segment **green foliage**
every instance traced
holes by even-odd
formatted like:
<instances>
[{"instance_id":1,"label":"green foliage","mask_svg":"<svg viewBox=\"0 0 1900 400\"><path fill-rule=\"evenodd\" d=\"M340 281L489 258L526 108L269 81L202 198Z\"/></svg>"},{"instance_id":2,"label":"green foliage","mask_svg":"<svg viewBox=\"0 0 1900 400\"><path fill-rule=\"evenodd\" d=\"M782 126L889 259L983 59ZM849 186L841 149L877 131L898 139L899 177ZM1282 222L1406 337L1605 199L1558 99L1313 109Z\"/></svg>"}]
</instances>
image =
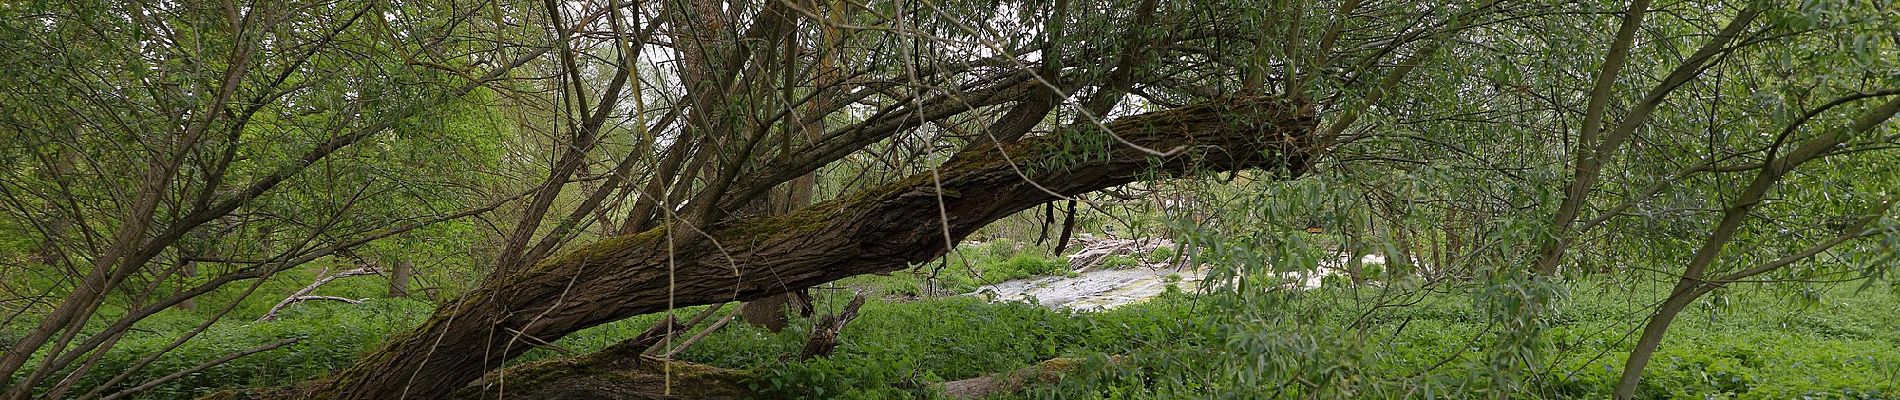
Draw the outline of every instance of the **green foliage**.
<instances>
[{"instance_id":1,"label":"green foliage","mask_svg":"<svg viewBox=\"0 0 1900 400\"><path fill-rule=\"evenodd\" d=\"M301 338L297 343L242 358L182 377L137 396L144 399L192 399L209 392L224 388L283 385L294 383L348 367L390 335L409 329L428 316L433 307L417 301L398 299L372 299L358 305L319 303L302 304L286 310L277 321L250 322L241 318L219 322L178 348L160 357L148 366L106 392L122 389L232 353L249 349L288 338ZM177 335L193 328L199 321L196 316L176 315L152 320L148 330L131 335L109 351L100 361L100 366L81 380L81 387L94 387L148 355L169 345Z\"/></svg>"},{"instance_id":2,"label":"green foliage","mask_svg":"<svg viewBox=\"0 0 1900 400\"><path fill-rule=\"evenodd\" d=\"M1071 314L1019 303L987 303L967 296L906 303L870 302L863 309L863 316L842 333L843 343L831 357L800 363L779 363L774 359L758 359L741 365L763 368L753 385L763 398L875 398L916 397L928 392L928 383L962 379L1011 370L1054 357L1094 354L1116 354L1126 349L1150 343L1169 343L1187 331L1198 329L1193 318L1179 318L1192 309L1185 298L1178 297L1096 314ZM687 352L687 359L711 361L732 359L715 344L708 343ZM804 335L795 334L785 338L797 343ZM746 335L742 332L723 332L714 336Z\"/></svg>"},{"instance_id":3,"label":"green foliage","mask_svg":"<svg viewBox=\"0 0 1900 400\"><path fill-rule=\"evenodd\" d=\"M1474 2L1438 7L1372 4L1350 14L1302 3L1163 2L1159 15L1208 32L1158 35L1161 24L1128 24L1132 2L1115 1L1051 11L1042 3L946 2L922 14L901 2L872 2L835 22L908 33L845 35L844 72L867 83L918 72L878 49L907 49L902 60L945 65L1027 48L1086 104L1107 89L1100 78L1114 71L1134 72L1140 102L1110 103L1107 115L1078 115L1069 99L1036 130L1058 154L1018 166L1032 173L1103 159L1124 144L1092 122L1143 110L1257 90L1338 102L1317 105L1326 121L1360 118L1292 183L1277 169L1117 188L1140 196L1097 196L1079 206L1077 230L1170 235L1186 248L1107 258L1108 269L1192 257L1212 267L1205 298L1174 291L1154 302L1091 315L944 296L1014 279L1071 274L1061 256L1024 242L1053 218L1031 209L979 234L988 240L907 271L840 282L876 295L832 357L791 363L805 332L770 333L739 323L684 353L687 360L761 371L752 386L768 397L875 398L927 396L931 383L1007 370L1052 357L1083 356L1090 372L1019 395L1031 398L1603 398L1630 348L1626 337L1668 289L1652 281L1676 278L1764 158L1841 127L1884 97L1862 99L1804 118L1830 101L1900 87L1900 19L1891 0L1669 3L1647 19L1622 75L1608 87L1611 122L1641 121L1636 141L1615 150L1581 205L1583 225L1551 219L1588 144L1576 122L1624 2L1505 2L1468 28L1439 31ZM0 290L20 299L63 296L75 286L65 264L83 266L108 247L147 168L174 164L151 235L288 167L310 167L159 250L125 285L170 294L247 263L200 262L198 276L160 274L190 253L239 260L272 260L288 248L318 248L439 214L486 204L528 185L514 177L543 176L571 94L601 76L538 86L525 72L453 100L440 94L508 58L480 50L545 33L533 19L492 27L458 17L512 9L460 9L456 3L286 5L265 29L232 29L224 10L201 4L0 2L0 152ZM1894 124L1884 122L1821 160L1786 173L1709 265L1718 277L1840 237L1859 238L1707 295L1676 322L1638 393L1643 398L1889 398L1900 395L1900 279L1900 217L1869 212L1900 186ZM231 315L113 389L286 337L303 342L196 373L145 395L178 399L218 387L283 384L339 368L383 337L413 325L431 306L413 301L374 300L362 305L300 303L276 322L244 323L340 260L322 259L307 267L209 292L195 309L161 311L108 351L78 387L97 385L231 305ZM938 118L878 140L815 173L818 197L850 196L946 162L946 150L978 144L958 128L980 128L1000 98L967 115ZM449 296L482 277L496 217L453 221L355 247L369 259L426 261L421 278ZM1665 76L1745 6L1765 11L1744 33L1640 121L1629 115ZM665 153L658 146L735 147L674 136L637 142L617 115L589 162ZM1328 275L1319 291L1284 291L1282 273L1332 269L1341 254L1419 255L1384 266L1347 263L1354 276ZM575 351L595 350L640 332L658 316L642 316L568 335L559 344ZM46 305L7 299L0 311L24 316L0 329L0 348L16 340ZM1564 276L1533 276L1525 271L1548 242L1568 245ZM321 294L375 298L387 282L367 277L332 283ZM302 158L321 144L370 126L377 134L313 163ZM139 303L115 291L86 333ZM890 86L850 102L877 111L907 88ZM196 148L169 148L195 121L211 121ZM819 115L834 128L901 111ZM1143 36L1203 38L1127 53ZM727 107L804 114L734 96L720 96ZM1008 21L1001 38L978 34L965 21ZM948 74L983 81L1003 63ZM1063 61L1121 54L1136 64ZM703 190L698 171L669 187ZM803 69L788 51L788 84ZM1180 204L1126 204L1149 195ZM709 176L742 177L753 163ZM212 101L225 80L236 98ZM581 192L567 191L555 203L568 208ZM538 349L514 363L559 355ZM803 224L838 214L811 210ZM941 88L970 87L949 77Z\"/></svg>"},{"instance_id":4,"label":"green foliage","mask_svg":"<svg viewBox=\"0 0 1900 400\"><path fill-rule=\"evenodd\" d=\"M1007 371L1055 357L1083 357L1086 365L1056 383L1033 385L1028 391L1004 398L1248 399L1275 392L1279 398L1463 398L1505 395L1514 398L1605 398L1629 344L1603 332L1627 327L1629 313L1642 310L1627 300L1599 294L1611 281L1553 285L1530 280L1511 291L1472 286L1451 290L1325 289L1251 296L1244 300L1187 296L1175 291L1153 301L1099 313L1071 314L1015 303L985 303L965 296L903 302L871 301L843 335L843 343L832 356L803 362L785 360L801 346L809 320L795 320L792 329L775 334L737 323L684 353L687 360L758 372L750 385L765 398L922 398L930 396L930 384ZM1900 389L1900 325L1891 294L1829 289L1816 309L1755 297L1732 304L1729 311L1683 323L1659 355L1640 398L1884 398ZM1537 297L1544 313L1513 312ZM1505 330L1510 324L1535 324L1535 330ZM595 336L590 329L561 342L572 347L574 338ZM1544 315L1535 321L1517 321L1518 315ZM843 299L834 297L820 304L835 308Z\"/></svg>"},{"instance_id":5,"label":"green foliage","mask_svg":"<svg viewBox=\"0 0 1900 400\"><path fill-rule=\"evenodd\" d=\"M275 321L253 322L285 296L309 284L320 273L330 273L353 266L338 260L325 260L308 267L280 272L258 283L257 289L246 296L249 284L227 286L198 297L194 308L168 308L145 320L100 358L99 366L80 379L79 387L89 390L161 349L230 306L230 312L204 331L104 392L111 393L221 356L289 338L301 338L295 344L240 358L155 388L138 398L192 398L218 388L291 384L351 365L358 357L391 335L414 326L428 316L434 306L417 300L379 298L386 292L387 280L375 275L334 280L312 294L366 300L362 305L352 305L326 301L299 302L284 309ZM17 336L35 320L0 327L0 342ZM125 307L110 302L108 307Z\"/></svg>"},{"instance_id":6,"label":"green foliage","mask_svg":"<svg viewBox=\"0 0 1900 400\"><path fill-rule=\"evenodd\" d=\"M1150 262L1167 262L1174 261L1177 255L1174 247L1160 246L1155 248L1146 255L1146 259Z\"/></svg>"},{"instance_id":7,"label":"green foliage","mask_svg":"<svg viewBox=\"0 0 1900 400\"><path fill-rule=\"evenodd\" d=\"M1012 280L1038 276L1061 275L1072 273L1068 269L1068 264L1062 260L1034 254L1020 254L1005 259L1000 262L986 266L976 283L984 285Z\"/></svg>"},{"instance_id":8,"label":"green foliage","mask_svg":"<svg viewBox=\"0 0 1900 400\"><path fill-rule=\"evenodd\" d=\"M1136 267L1141 265L1141 261L1134 257L1125 255L1111 255L1104 258L1101 264L1101 268L1106 269L1120 269Z\"/></svg>"},{"instance_id":9,"label":"green foliage","mask_svg":"<svg viewBox=\"0 0 1900 400\"><path fill-rule=\"evenodd\" d=\"M1608 398L1629 343L1603 333L1627 328L1632 304L1613 296L1572 297L1532 294L1554 300L1539 330L1516 332L1502 329L1511 319L1498 320L1488 311L1521 303L1476 287L1448 292L1401 293L1374 289L1330 290L1251 297L1249 309L1230 319L1200 313L1173 316L1219 321L1214 334L1190 330L1170 335L1178 339L1159 347L1121 346L1133 363L1099 369L1022 396L1033 398L1424 398ZM1836 290L1824 296L1840 311L1794 323L1783 321L1786 315L1815 315L1814 311L1771 301L1743 301L1729 318L1680 325L1651 367L1639 399L1693 398L1890 398L1900 387L1900 330L1891 304L1893 297ZM1526 290L1580 291L1598 288L1592 283L1573 284L1569 290L1532 283ZM1404 307L1364 308L1397 303Z\"/></svg>"},{"instance_id":10,"label":"green foliage","mask_svg":"<svg viewBox=\"0 0 1900 400\"><path fill-rule=\"evenodd\" d=\"M1013 280L1045 276L1059 276L1074 275L1065 259L1048 254L1046 250L1007 239L997 239L972 246L963 246L942 259L884 276L874 275L859 276L840 281L845 285L867 290L873 294L894 297L971 293L981 286ZM925 293L924 287L935 287L936 293Z\"/></svg>"},{"instance_id":11,"label":"green foliage","mask_svg":"<svg viewBox=\"0 0 1900 400\"><path fill-rule=\"evenodd\" d=\"M1081 357L1085 364L1057 383L1037 385L1007 398L1249 399L1273 392L1284 398L1349 398L1486 397L1502 393L1514 398L1598 398L1606 396L1629 344L1603 332L1627 329L1630 314L1644 310L1632 300L1606 294L1619 283L1601 280L1558 286L1530 280L1522 284L1466 286L1454 289L1405 287L1266 292L1250 296L1190 296L1174 290L1152 301L1096 313L1069 313L1018 303L992 303L961 296L906 301L870 300L829 357L800 362L787 359L802 347L810 319L794 318L790 329L774 334L744 323L733 323L682 354L684 360L756 372L747 384L763 398L928 398L935 383L1012 370L1056 357ZM1764 289L1740 289L1726 310L1699 309L1680 323L1660 353L1640 394L1642 398L1887 398L1900 389L1900 318L1891 292L1820 287L1815 302L1786 302ZM404 300L372 300L360 305L309 303L288 309L277 322L224 321L128 381L137 382L232 352L289 337L304 338L299 344L241 359L168 384L142 398L189 398L219 388L286 384L342 368L386 336L410 327L431 311L427 304ZM84 379L96 383L192 326L195 316L179 313L160 318L106 355L98 372ZM606 324L567 336L556 345L578 352L594 351L640 332L659 316L651 315ZM846 294L820 290L820 312L836 312ZM559 356L547 350L535 350L512 364ZM1512 331L1511 324L1532 324L1538 329ZM1550 308L1537 314L1517 311L1532 306ZM1630 288L1645 292L1663 289L1653 285ZM696 307L674 311L682 316L699 312Z\"/></svg>"}]
</instances>

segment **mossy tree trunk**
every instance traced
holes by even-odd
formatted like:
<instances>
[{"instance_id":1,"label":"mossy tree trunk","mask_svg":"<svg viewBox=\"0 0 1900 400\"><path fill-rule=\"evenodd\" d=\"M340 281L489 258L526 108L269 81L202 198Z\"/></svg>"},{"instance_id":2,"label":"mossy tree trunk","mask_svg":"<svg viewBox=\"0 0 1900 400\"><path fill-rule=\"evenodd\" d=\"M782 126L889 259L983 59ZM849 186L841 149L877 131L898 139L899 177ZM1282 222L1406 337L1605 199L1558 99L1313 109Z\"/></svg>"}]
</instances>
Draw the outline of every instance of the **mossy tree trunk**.
<instances>
[{"instance_id":1,"label":"mossy tree trunk","mask_svg":"<svg viewBox=\"0 0 1900 400\"><path fill-rule=\"evenodd\" d=\"M722 222L706 226L671 226L596 242L490 281L442 307L416 330L394 337L354 367L312 387L308 397L355 399L442 398L532 347L530 343L551 342L582 328L677 307L757 299L861 274L894 271L944 255L949 245L992 221L1045 202L1144 179L1188 171L1225 171L1258 168L1276 179L1301 175L1311 154L1309 135L1316 121L1309 107L1271 98L1237 98L1122 118L1109 124L1113 137L1089 126L1009 143L975 142L934 170L887 185L819 203L790 214ZM1097 150L1080 154L1071 149L1092 146Z\"/></svg>"}]
</instances>

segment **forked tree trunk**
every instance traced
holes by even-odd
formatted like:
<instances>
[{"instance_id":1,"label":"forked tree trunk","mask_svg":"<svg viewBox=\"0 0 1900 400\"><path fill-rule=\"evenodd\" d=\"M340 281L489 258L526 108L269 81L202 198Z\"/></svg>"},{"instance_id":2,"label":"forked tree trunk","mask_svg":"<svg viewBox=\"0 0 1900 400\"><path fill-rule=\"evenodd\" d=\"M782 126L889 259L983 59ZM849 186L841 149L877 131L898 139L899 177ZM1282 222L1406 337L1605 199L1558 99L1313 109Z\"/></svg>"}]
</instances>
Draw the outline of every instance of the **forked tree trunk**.
<instances>
[{"instance_id":1,"label":"forked tree trunk","mask_svg":"<svg viewBox=\"0 0 1900 400\"><path fill-rule=\"evenodd\" d=\"M551 342L577 330L633 316L679 307L755 299L862 274L893 271L943 255L947 240L959 240L992 221L1048 201L1136 181L1150 172L1176 173L1192 169L1224 171L1262 167L1273 178L1287 179L1303 173L1311 152L1309 138L1316 120L1309 107L1268 98L1241 98L1122 118L1108 125L1119 140L1088 128L1070 129L1068 133L1001 144L977 142L933 171L822 203L791 214L726 222L708 226L661 228L637 234L601 240L493 280L438 309L430 319L411 332L393 337L350 369L312 387L306 397L356 399L442 398L529 349L528 342ZM1096 143L1101 152L1079 158L1071 149L1078 143ZM1129 144L1169 154L1160 158Z\"/></svg>"}]
</instances>

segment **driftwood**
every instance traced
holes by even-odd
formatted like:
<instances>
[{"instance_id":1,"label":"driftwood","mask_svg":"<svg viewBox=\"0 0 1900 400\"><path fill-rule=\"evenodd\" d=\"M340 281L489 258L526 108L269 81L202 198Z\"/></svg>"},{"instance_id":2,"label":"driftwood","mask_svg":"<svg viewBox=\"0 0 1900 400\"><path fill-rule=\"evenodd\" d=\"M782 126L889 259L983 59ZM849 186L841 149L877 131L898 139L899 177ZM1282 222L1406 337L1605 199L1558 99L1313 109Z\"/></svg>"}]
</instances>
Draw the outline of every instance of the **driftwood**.
<instances>
[{"instance_id":1,"label":"driftwood","mask_svg":"<svg viewBox=\"0 0 1900 400\"><path fill-rule=\"evenodd\" d=\"M632 339L594 353L531 363L493 372L446 398L465 399L549 400L560 399L748 399L749 392L744 383L750 375L745 371L727 369L687 362L662 359L640 354L645 341L663 338L663 333Z\"/></svg>"},{"instance_id":2,"label":"driftwood","mask_svg":"<svg viewBox=\"0 0 1900 400\"><path fill-rule=\"evenodd\" d=\"M1059 382L1065 374L1076 371L1084 365L1087 360L1080 358L1053 358L1017 370L967 379L940 383L938 386L947 398L958 399L978 399L1018 392L1032 384L1041 383L1045 384ZM1108 364L1113 365L1126 363L1126 356L1112 356L1107 359Z\"/></svg>"},{"instance_id":3,"label":"driftwood","mask_svg":"<svg viewBox=\"0 0 1900 400\"><path fill-rule=\"evenodd\" d=\"M643 355L657 356L665 344L667 339L695 327L701 322L715 313L726 305L726 303L720 303L709 306L682 324L676 324L673 328L669 329L663 324L675 321L670 314L665 318L648 329L648 332L659 331L661 336L659 340L655 340L642 351Z\"/></svg>"},{"instance_id":4,"label":"driftwood","mask_svg":"<svg viewBox=\"0 0 1900 400\"><path fill-rule=\"evenodd\" d=\"M859 315L859 308L865 303L865 296L859 292L839 314L822 316L814 325L808 340L799 356L799 360L807 360L812 358L828 356L837 347L837 338L846 325Z\"/></svg>"},{"instance_id":5,"label":"driftwood","mask_svg":"<svg viewBox=\"0 0 1900 400\"><path fill-rule=\"evenodd\" d=\"M1171 240L1155 238L1123 239L1110 238L1092 239L1085 238L1074 241L1082 247L1074 254L1068 256L1070 269L1080 272L1085 272L1098 268L1112 256L1130 256L1139 258L1144 257L1159 248L1177 246ZM1165 266L1177 260L1147 260L1159 266ZM1176 267L1190 264L1186 257L1177 256L1180 260Z\"/></svg>"},{"instance_id":6,"label":"driftwood","mask_svg":"<svg viewBox=\"0 0 1900 400\"><path fill-rule=\"evenodd\" d=\"M662 358L667 359L671 359L714 332L722 328L741 314L743 307L735 308L735 310L685 341L667 351Z\"/></svg>"},{"instance_id":7,"label":"driftwood","mask_svg":"<svg viewBox=\"0 0 1900 400\"><path fill-rule=\"evenodd\" d=\"M360 266L360 267L327 276L321 274L315 281L282 300L272 307L263 315L258 318L258 322L268 321L276 319L278 313L288 306L295 303L314 300L322 300L339 301L357 305L361 300L350 299L332 296L318 296L309 294L321 286L337 279L356 276L378 274L378 270L372 266Z\"/></svg>"},{"instance_id":8,"label":"driftwood","mask_svg":"<svg viewBox=\"0 0 1900 400\"><path fill-rule=\"evenodd\" d=\"M640 334L616 344L605 351L624 353L638 350L643 353L655 346L659 345L670 335L674 332L682 331L689 328L690 324L698 322L696 320L685 323L681 323L669 314ZM708 309L716 311L717 307L713 307Z\"/></svg>"},{"instance_id":9,"label":"driftwood","mask_svg":"<svg viewBox=\"0 0 1900 400\"><path fill-rule=\"evenodd\" d=\"M306 296L298 296L286 299L286 301L293 303L297 302L321 300L328 301L334 301L352 304L360 304L365 300L357 299L353 299L336 296L308 295Z\"/></svg>"}]
</instances>

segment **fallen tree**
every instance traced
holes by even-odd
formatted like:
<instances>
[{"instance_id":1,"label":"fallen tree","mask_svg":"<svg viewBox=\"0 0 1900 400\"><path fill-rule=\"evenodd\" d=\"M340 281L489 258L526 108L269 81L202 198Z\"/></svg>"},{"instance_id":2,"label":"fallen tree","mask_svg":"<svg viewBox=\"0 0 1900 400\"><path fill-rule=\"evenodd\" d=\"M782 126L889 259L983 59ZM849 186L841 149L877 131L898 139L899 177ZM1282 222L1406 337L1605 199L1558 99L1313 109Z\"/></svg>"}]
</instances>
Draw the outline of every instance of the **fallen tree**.
<instances>
[{"instance_id":1,"label":"fallen tree","mask_svg":"<svg viewBox=\"0 0 1900 400\"><path fill-rule=\"evenodd\" d=\"M361 300L332 296L322 296L310 294L323 285L335 280L349 277L376 274L380 272L372 266L368 265L334 274L327 274L319 273L319 277L315 281L290 295L277 303L255 321L259 322L275 320L280 312L287 307L298 302L321 300L337 301L352 304L360 304Z\"/></svg>"},{"instance_id":2,"label":"fallen tree","mask_svg":"<svg viewBox=\"0 0 1900 400\"><path fill-rule=\"evenodd\" d=\"M1011 371L954 381L943 382L936 385L948 399L982 399L1000 395L1017 393L1034 384L1051 384L1059 382L1068 374L1079 370L1086 366L1089 360L1081 358L1054 358ZM1127 356L1112 356L1103 360L1108 366L1127 363Z\"/></svg>"},{"instance_id":3,"label":"fallen tree","mask_svg":"<svg viewBox=\"0 0 1900 400\"><path fill-rule=\"evenodd\" d=\"M992 221L1046 202L1144 179L1202 171L1229 171L1258 168L1275 178L1293 178L1304 172L1312 153L1311 134L1317 120L1309 106L1276 98L1240 97L1121 118L1104 126L1072 126L1058 133L1010 142L977 140L932 171L779 216L724 221L707 226L671 225L636 234L602 240L493 279L441 308L417 329L392 338L353 367L295 393L297 397L354 399L443 398L533 347L527 343L549 343L577 330L620 319L679 307L756 299L861 274L893 271L940 256L954 243Z\"/></svg>"}]
</instances>

